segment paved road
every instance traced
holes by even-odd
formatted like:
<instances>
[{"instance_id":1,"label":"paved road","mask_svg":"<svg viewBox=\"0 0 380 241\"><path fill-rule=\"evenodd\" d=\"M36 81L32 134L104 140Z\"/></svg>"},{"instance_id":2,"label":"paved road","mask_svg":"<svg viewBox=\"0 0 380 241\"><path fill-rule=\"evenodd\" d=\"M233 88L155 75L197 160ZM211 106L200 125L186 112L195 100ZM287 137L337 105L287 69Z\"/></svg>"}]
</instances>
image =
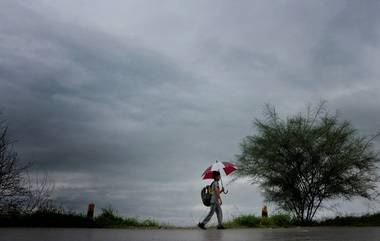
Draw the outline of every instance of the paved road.
<instances>
[{"instance_id":1,"label":"paved road","mask_svg":"<svg viewBox=\"0 0 380 241\"><path fill-rule=\"evenodd\" d=\"M0 228L0 241L143 241L147 240L152 241L318 241L326 240L337 241L380 241L380 227L366 227L364 228L300 228L278 229L244 229L222 230L209 229L205 231L201 230L136 230L114 229L64 229L32 228L28 229L24 228Z\"/></svg>"}]
</instances>

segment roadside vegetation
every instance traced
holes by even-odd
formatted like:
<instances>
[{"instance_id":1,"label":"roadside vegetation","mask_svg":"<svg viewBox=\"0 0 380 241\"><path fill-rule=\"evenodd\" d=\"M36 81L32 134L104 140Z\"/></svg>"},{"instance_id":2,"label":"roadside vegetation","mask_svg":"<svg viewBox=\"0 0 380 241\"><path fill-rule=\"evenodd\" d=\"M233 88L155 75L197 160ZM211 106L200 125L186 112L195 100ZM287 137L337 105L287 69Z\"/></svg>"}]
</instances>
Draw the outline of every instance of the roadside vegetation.
<instances>
[{"instance_id":1,"label":"roadside vegetation","mask_svg":"<svg viewBox=\"0 0 380 241\"><path fill-rule=\"evenodd\" d=\"M0 215L0 227L54 227L77 228L138 228L147 229L170 228L179 228L174 226L164 225L152 219L140 219L133 217L126 218L118 215L116 211L111 208L104 208L101 213L93 218L89 218L83 213L78 213L67 211L61 209L47 210L41 210L26 214L15 213L4 215ZM360 216L352 216L336 217L312 222L306 225L298 221L287 214L280 213L267 217L263 217L252 215L241 215L233 218L225 223L225 227L233 229L236 228L287 228L301 226L380 226L380 211L379 213L367 214Z\"/></svg>"},{"instance_id":2,"label":"roadside vegetation","mask_svg":"<svg viewBox=\"0 0 380 241\"><path fill-rule=\"evenodd\" d=\"M380 226L380 212L372 214L367 214L360 216L346 216L342 217L338 216L334 218L324 220L319 222L318 225L323 226Z\"/></svg>"},{"instance_id":3,"label":"roadside vegetation","mask_svg":"<svg viewBox=\"0 0 380 241\"><path fill-rule=\"evenodd\" d=\"M118 215L116 211L110 208L102 209L101 214L92 218L88 218L85 214L72 212L61 209L40 210L26 214L18 213L9 213L0 215L0 226L3 227L65 227L88 228L161 228L161 225L156 221L149 219L142 220L133 217L125 218Z\"/></svg>"},{"instance_id":4,"label":"roadside vegetation","mask_svg":"<svg viewBox=\"0 0 380 241\"><path fill-rule=\"evenodd\" d=\"M139 219L134 217L124 218L118 215L116 211L111 208L104 208L106 209L102 209L102 213L98 216L95 217L93 221L95 227L117 228L129 227L148 228L161 228L162 226L157 221L150 219L139 220Z\"/></svg>"},{"instance_id":5,"label":"roadside vegetation","mask_svg":"<svg viewBox=\"0 0 380 241\"><path fill-rule=\"evenodd\" d=\"M229 228L240 228L244 227L249 228L261 228L259 227L266 228L289 227L294 225L290 216L286 214L275 214L275 215L268 217L263 217L252 215L243 215L235 217L231 220L225 223L225 226Z\"/></svg>"},{"instance_id":6,"label":"roadside vegetation","mask_svg":"<svg viewBox=\"0 0 380 241\"><path fill-rule=\"evenodd\" d=\"M283 228L301 226L359 226L380 226L380 212L376 213L370 214L365 214L361 216L337 216L337 217L320 220L315 220L307 224L303 223L287 214L276 214L269 217L263 217L252 215L243 215L235 217L231 220L225 223L225 226L229 228Z\"/></svg>"}]
</instances>

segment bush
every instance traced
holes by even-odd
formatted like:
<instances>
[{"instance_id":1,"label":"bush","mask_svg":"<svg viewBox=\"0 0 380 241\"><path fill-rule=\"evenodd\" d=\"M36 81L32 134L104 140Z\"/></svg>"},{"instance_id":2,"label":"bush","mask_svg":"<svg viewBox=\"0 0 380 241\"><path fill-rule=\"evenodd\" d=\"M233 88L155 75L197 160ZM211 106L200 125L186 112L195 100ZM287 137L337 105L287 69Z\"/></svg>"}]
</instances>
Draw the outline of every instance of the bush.
<instances>
[{"instance_id":1,"label":"bush","mask_svg":"<svg viewBox=\"0 0 380 241\"><path fill-rule=\"evenodd\" d=\"M149 219L144 220L141 224L143 225L141 226L148 227L158 227L160 226L156 221Z\"/></svg>"},{"instance_id":2,"label":"bush","mask_svg":"<svg viewBox=\"0 0 380 241\"><path fill-rule=\"evenodd\" d=\"M116 211L111 208L102 209L101 214L93 219L85 216L84 214L71 212L62 209L40 210L33 212L29 214L15 213L0 214L0 227L68 227L89 228L93 227L102 228L110 228L115 227L119 228L128 227L159 228L160 224L153 220L149 219L141 221L135 218L123 218L118 215Z\"/></svg>"},{"instance_id":3,"label":"bush","mask_svg":"<svg viewBox=\"0 0 380 241\"><path fill-rule=\"evenodd\" d=\"M123 222L122 224L123 226L136 227L140 225L139 221L135 218L126 218Z\"/></svg>"},{"instance_id":4,"label":"bush","mask_svg":"<svg viewBox=\"0 0 380 241\"><path fill-rule=\"evenodd\" d=\"M231 227L287 227L292 225L291 217L289 215L285 214L275 214L275 215L268 217L258 217L254 215L244 215L236 217L235 217L230 221L225 223L226 226Z\"/></svg>"},{"instance_id":5,"label":"bush","mask_svg":"<svg viewBox=\"0 0 380 241\"><path fill-rule=\"evenodd\" d=\"M136 218L125 218L125 219L119 216L116 211L111 208L105 208L107 209L102 209L102 213L98 216L95 219L95 225L98 227L116 227L120 228L127 227L142 227L146 228L151 227L160 227L160 225L155 221L148 219L141 221L140 221Z\"/></svg>"},{"instance_id":6,"label":"bush","mask_svg":"<svg viewBox=\"0 0 380 241\"><path fill-rule=\"evenodd\" d=\"M54 209L56 210L39 210L29 214L5 215L0 215L0 226L5 227L93 227L93 220L89 219L83 215L70 212L66 212L62 210Z\"/></svg>"},{"instance_id":7,"label":"bush","mask_svg":"<svg viewBox=\"0 0 380 241\"><path fill-rule=\"evenodd\" d=\"M286 214L276 214L270 217L270 222L272 226L285 227L290 226L292 222L290 216Z\"/></svg>"},{"instance_id":8,"label":"bush","mask_svg":"<svg viewBox=\"0 0 380 241\"><path fill-rule=\"evenodd\" d=\"M319 222L318 225L323 226L380 226L380 213L376 213L372 214L368 214L361 216L348 216L342 217L338 216L334 218L330 219L327 219Z\"/></svg>"},{"instance_id":9,"label":"bush","mask_svg":"<svg viewBox=\"0 0 380 241\"><path fill-rule=\"evenodd\" d=\"M251 227L258 227L260 224L261 220L262 219L253 215L241 215L243 216L234 217L232 220L232 221L226 223L226 226L234 226Z\"/></svg>"},{"instance_id":10,"label":"bush","mask_svg":"<svg viewBox=\"0 0 380 241\"><path fill-rule=\"evenodd\" d=\"M115 210L114 210L111 208L103 208L101 214L95 218L95 225L99 227L108 227L115 226L123 224L124 221L122 217L118 216L118 215Z\"/></svg>"},{"instance_id":11,"label":"bush","mask_svg":"<svg viewBox=\"0 0 380 241\"><path fill-rule=\"evenodd\" d=\"M137 220L139 219L133 218L127 218L126 220L125 218L121 226L124 227L160 227L160 224L153 220L149 219L148 219L141 221Z\"/></svg>"}]
</instances>

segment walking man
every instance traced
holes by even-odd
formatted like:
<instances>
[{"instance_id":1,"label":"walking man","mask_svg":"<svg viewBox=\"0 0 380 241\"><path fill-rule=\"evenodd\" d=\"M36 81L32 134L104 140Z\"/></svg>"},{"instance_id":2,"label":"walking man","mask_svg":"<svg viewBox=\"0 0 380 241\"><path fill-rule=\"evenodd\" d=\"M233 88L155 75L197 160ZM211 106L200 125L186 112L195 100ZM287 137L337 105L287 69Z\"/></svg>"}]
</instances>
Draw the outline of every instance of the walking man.
<instances>
[{"instance_id":1,"label":"walking man","mask_svg":"<svg viewBox=\"0 0 380 241\"><path fill-rule=\"evenodd\" d=\"M223 187L220 191L219 187L220 173L219 171L213 171L213 177L214 181L211 184L211 192L212 194L210 202L211 203L209 212L205 219L200 223L199 222L198 227L202 229L206 229L205 226L210 220L214 214L215 212L218 220L218 224L217 228L220 229L225 229L222 222L223 217L221 208L222 202L220 195L220 193L224 191Z\"/></svg>"}]
</instances>

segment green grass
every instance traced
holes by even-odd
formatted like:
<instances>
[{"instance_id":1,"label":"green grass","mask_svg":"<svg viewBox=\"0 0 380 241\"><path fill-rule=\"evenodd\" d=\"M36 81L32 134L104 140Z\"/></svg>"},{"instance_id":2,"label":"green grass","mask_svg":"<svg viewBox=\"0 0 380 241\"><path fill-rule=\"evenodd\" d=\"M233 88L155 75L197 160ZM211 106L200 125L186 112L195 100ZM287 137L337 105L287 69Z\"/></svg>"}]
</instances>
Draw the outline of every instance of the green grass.
<instances>
[{"instance_id":1,"label":"green grass","mask_svg":"<svg viewBox=\"0 0 380 241\"><path fill-rule=\"evenodd\" d=\"M44 210L38 211L28 214L15 213L11 215L0 215L0 227L67 227L90 228L160 228L162 225L155 221L150 219L141 220L132 217L124 218L118 215L116 211L110 208L102 209L102 213L94 218L87 218L84 214L66 211L64 210Z\"/></svg>"},{"instance_id":2,"label":"green grass","mask_svg":"<svg viewBox=\"0 0 380 241\"><path fill-rule=\"evenodd\" d=\"M342 217L338 216L334 218L326 219L319 222L318 223L319 226L380 226L380 212L372 214L367 214L360 216L346 216Z\"/></svg>"},{"instance_id":3,"label":"green grass","mask_svg":"<svg viewBox=\"0 0 380 241\"><path fill-rule=\"evenodd\" d=\"M20 227L90 227L94 226L93 220L89 219L82 214L73 213L60 210L43 210L37 211L29 214L23 214L1 215L0 218L0 226L5 227L19 226Z\"/></svg>"},{"instance_id":4,"label":"green grass","mask_svg":"<svg viewBox=\"0 0 380 241\"><path fill-rule=\"evenodd\" d=\"M158 228L162 226L157 222L153 220L149 219L141 220L141 221L136 218L124 218L118 215L115 210L114 210L110 208L105 208L107 209L102 209L102 213L94 219L94 222L95 226L100 227L109 227L118 228L129 227L150 228Z\"/></svg>"},{"instance_id":5,"label":"green grass","mask_svg":"<svg viewBox=\"0 0 380 241\"><path fill-rule=\"evenodd\" d=\"M226 222L225 226L230 228L249 227L253 228L254 227L269 227L273 228L278 227L287 227L292 226L292 221L290 216L286 214L276 214L266 218L260 217L253 215L243 215L235 217L231 220Z\"/></svg>"},{"instance_id":6,"label":"green grass","mask_svg":"<svg viewBox=\"0 0 380 241\"><path fill-rule=\"evenodd\" d=\"M87 218L84 214L66 211L62 209L46 210L42 210L27 214L14 213L6 215L0 215L0 227L66 227L89 228L177 228L169 225L163 225L151 219L144 220L133 217L129 217L125 218L118 215L116 211L111 208L106 208L98 215L94 219ZM254 215L243 215L234 217L232 220L225 222L225 226L229 228L273 228L286 227L303 226L293 220L290 215L278 213L266 218L259 217ZM338 217L313 222L307 226L380 226L380 212L378 213L368 214L361 216L352 216Z\"/></svg>"},{"instance_id":7,"label":"green grass","mask_svg":"<svg viewBox=\"0 0 380 241\"><path fill-rule=\"evenodd\" d=\"M259 217L254 215L243 215L235 217L231 220L225 223L225 226L231 228L240 228L244 227L251 228L270 228L283 227L306 226L380 226L380 212L372 214L367 214L360 216L346 216L342 217L338 216L334 218L325 219L306 224L302 224L292 219L290 215L284 214L276 214L266 218Z\"/></svg>"}]
</instances>

